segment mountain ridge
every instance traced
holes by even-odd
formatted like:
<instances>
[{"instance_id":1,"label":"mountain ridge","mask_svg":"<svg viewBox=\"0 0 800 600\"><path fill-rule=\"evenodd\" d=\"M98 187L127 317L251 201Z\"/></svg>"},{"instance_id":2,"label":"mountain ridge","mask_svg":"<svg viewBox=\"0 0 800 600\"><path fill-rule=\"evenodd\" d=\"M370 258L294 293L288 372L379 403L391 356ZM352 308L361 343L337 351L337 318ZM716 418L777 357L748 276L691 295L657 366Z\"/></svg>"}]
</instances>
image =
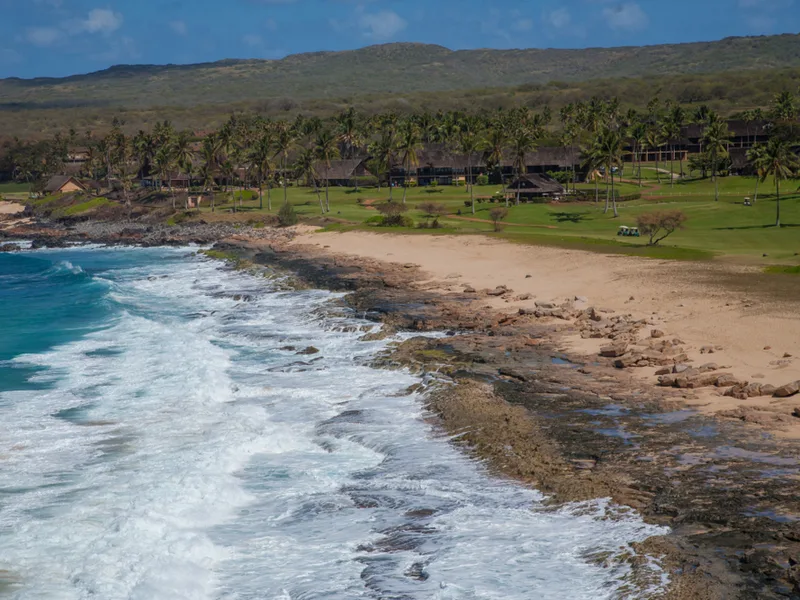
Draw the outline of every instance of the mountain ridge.
<instances>
[{"instance_id":1,"label":"mountain ridge","mask_svg":"<svg viewBox=\"0 0 800 600\"><path fill-rule=\"evenodd\" d=\"M361 95L505 88L527 84L572 83L596 79L710 73L800 66L800 33L769 36L731 37L716 41L574 49L449 49L441 45L410 42L373 45L353 50L300 53L277 59L226 59L206 63L153 65L115 65L99 71L59 78L0 79L0 110L11 107L96 106L139 108L158 106L187 106L273 98L305 99L346 98Z\"/></svg>"}]
</instances>

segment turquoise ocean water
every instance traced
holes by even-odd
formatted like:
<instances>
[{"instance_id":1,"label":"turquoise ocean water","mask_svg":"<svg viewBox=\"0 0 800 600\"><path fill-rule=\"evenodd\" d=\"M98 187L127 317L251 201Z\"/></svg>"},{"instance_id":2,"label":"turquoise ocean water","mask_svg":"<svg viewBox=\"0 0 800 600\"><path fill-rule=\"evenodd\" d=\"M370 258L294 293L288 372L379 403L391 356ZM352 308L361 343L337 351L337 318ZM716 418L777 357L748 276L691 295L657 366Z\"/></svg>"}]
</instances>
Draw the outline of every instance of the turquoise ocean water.
<instances>
[{"instance_id":1,"label":"turquoise ocean water","mask_svg":"<svg viewBox=\"0 0 800 600\"><path fill-rule=\"evenodd\" d=\"M189 249L76 248L0 254L0 599L348 599L352 598L455 599L597 599L615 597L629 573L624 563L601 565L590 559L599 552L622 553L634 542L660 531L602 501L552 511L543 507L540 493L489 476L429 426L420 397L402 391L421 379L404 372L372 370L368 362L387 342L361 342L352 325L366 325L349 314L330 311L331 294L321 291L280 291L264 278L231 271ZM293 349L319 347L318 355L300 357ZM652 587L664 582L654 567Z\"/></svg>"}]
</instances>

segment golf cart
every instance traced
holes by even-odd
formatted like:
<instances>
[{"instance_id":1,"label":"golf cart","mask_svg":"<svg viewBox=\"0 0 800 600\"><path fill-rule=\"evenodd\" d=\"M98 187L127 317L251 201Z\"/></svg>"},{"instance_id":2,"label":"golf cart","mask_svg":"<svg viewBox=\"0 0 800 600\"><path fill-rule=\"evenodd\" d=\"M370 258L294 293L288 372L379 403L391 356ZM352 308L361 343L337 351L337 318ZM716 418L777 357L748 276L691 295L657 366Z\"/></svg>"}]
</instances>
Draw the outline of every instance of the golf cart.
<instances>
[{"instance_id":1,"label":"golf cart","mask_svg":"<svg viewBox=\"0 0 800 600\"><path fill-rule=\"evenodd\" d=\"M640 233L638 227L634 227L620 226L617 234L618 236L633 237L640 237Z\"/></svg>"},{"instance_id":2,"label":"golf cart","mask_svg":"<svg viewBox=\"0 0 800 600\"><path fill-rule=\"evenodd\" d=\"M749 197L745 197L744 200L743 205L746 206L753 206Z\"/></svg>"}]
</instances>

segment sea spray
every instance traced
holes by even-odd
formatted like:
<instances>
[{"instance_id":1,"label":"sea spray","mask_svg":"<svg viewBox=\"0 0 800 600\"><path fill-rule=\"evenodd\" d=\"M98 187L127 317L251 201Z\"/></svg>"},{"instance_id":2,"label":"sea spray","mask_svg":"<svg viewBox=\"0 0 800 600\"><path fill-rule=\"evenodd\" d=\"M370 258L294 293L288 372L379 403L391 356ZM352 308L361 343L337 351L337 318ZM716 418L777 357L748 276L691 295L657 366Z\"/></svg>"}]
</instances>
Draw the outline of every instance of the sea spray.
<instances>
[{"instance_id":1,"label":"sea spray","mask_svg":"<svg viewBox=\"0 0 800 600\"><path fill-rule=\"evenodd\" d=\"M37 262L35 278L0 265L0 277L16 278L15 292L0 297L7 307L27 306L13 326L41 333L44 322L59 334L33 344L19 331L5 364L25 379L0 385L0 452L4 467L0 473L0 568L14 575L11 598L121 598L440 598L444 599L613 598L625 584L626 562L610 560L605 567L586 558L599 553L620 557L632 543L663 531L599 501L556 511L543 509L541 493L491 476L427 424L420 396L401 392L420 379L402 371L379 371L368 366L387 341L359 342L361 320L321 309L335 296L319 290L289 291L183 249L73 249L24 254ZM58 300L81 297L78 317ZM60 268L84 279L58 281ZM296 353L309 345L320 350L312 356ZM10 322L7 311L0 318L0 329Z\"/></svg>"}]
</instances>

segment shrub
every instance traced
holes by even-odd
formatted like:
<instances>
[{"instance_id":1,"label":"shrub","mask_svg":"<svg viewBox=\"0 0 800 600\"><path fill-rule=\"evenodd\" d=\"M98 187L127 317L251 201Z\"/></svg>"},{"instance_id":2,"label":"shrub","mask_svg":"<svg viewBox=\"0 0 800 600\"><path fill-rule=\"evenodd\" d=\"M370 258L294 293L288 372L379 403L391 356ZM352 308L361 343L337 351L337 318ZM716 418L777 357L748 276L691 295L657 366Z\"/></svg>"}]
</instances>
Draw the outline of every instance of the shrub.
<instances>
[{"instance_id":1,"label":"shrub","mask_svg":"<svg viewBox=\"0 0 800 600\"><path fill-rule=\"evenodd\" d=\"M403 214L408 211L408 206L397 202L388 202L374 206L382 216L381 226L394 227L408 227L413 226L413 220Z\"/></svg>"},{"instance_id":2,"label":"shrub","mask_svg":"<svg viewBox=\"0 0 800 600\"><path fill-rule=\"evenodd\" d=\"M424 221L426 222L421 222L417 224L417 228L422 229L438 229L442 227L437 218L435 218L432 222Z\"/></svg>"},{"instance_id":3,"label":"shrub","mask_svg":"<svg viewBox=\"0 0 800 600\"><path fill-rule=\"evenodd\" d=\"M417 181L413 180L406 180L404 184L406 188L414 188L418 186L418 185Z\"/></svg>"},{"instance_id":4,"label":"shrub","mask_svg":"<svg viewBox=\"0 0 800 600\"><path fill-rule=\"evenodd\" d=\"M677 230L683 228L683 224L687 219L686 214L679 210L673 210L671 211L659 211L642 214L637 217L637 226L642 234L649 236L648 245L654 246Z\"/></svg>"},{"instance_id":5,"label":"shrub","mask_svg":"<svg viewBox=\"0 0 800 600\"><path fill-rule=\"evenodd\" d=\"M488 175L482 174L477 176L476 181L476 185L480 186L484 186L489 185L489 179Z\"/></svg>"},{"instance_id":6,"label":"shrub","mask_svg":"<svg viewBox=\"0 0 800 600\"><path fill-rule=\"evenodd\" d=\"M365 222L362 223L369 225L381 225L383 222L384 217L380 215L374 215L363 221Z\"/></svg>"},{"instance_id":7,"label":"shrub","mask_svg":"<svg viewBox=\"0 0 800 600\"><path fill-rule=\"evenodd\" d=\"M429 218L441 216L447 214L447 208L444 204L428 201L417 204L417 209L424 215Z\"/></svg>"},{"instance_id":8,"label":"shrub","mask_svg":"<svg viewBox=\"0 0 800 600\"><path fill-rule=\"evenodd\" d=\"M288 203L283 204L278 213L278 218L280 226L285 227L296 225L298 221L298 216L293 207L292 204L287 202Z\"/></svg>"},{"instance_id":9,"label":"shrub","mask_svg":"<svg viewBox=\"0 0 800 600\"><path fill-rule=\"evenodd\" d=\"M507 217L508 213L508 209L501 207L497 207L490 210L490 217L493 222L494 226L494 231L498 233L501 229L500 222Z\"/></svg>"}]
</instances>

